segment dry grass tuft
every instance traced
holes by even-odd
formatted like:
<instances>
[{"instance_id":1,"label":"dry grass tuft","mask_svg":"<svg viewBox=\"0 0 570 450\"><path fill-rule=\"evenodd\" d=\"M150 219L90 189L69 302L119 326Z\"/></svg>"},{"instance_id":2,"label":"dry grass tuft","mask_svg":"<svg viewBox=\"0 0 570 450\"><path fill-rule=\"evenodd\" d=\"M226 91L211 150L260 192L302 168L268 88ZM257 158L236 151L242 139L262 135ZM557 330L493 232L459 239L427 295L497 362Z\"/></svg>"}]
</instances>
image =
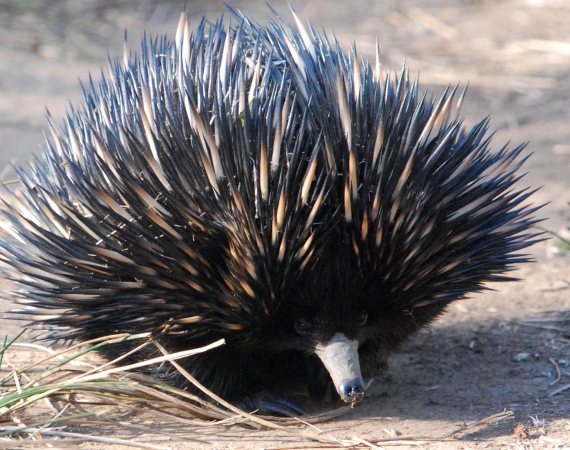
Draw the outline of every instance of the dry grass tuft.
<instances>
[{"instance_id":1,"label":"dry grass tuft","mask_svg":"<svg viewBox=\"0 0 570 450\"><path fill-rule=\"evenodd\" d=\"M354 435L350 440L337 438L320 430L314 424L331 420L349 411L350 406L298 418L269 417L243 411L228 403L205 388L177 363L178 359L211 350L225 343L221 340L201 348L170 354L147 333L135 335L122 334L110 336L71 346L58 351L38 344L18 342L25 330L13 340L5 338L0 354L0 448L22 448L43 445L71 446L83 442L91 442L154 449L163 449L168 447L137 441L136 437L144 434L145 440L164 440L191 441L197 444L209 444L205 430L238 426L253 431L278 430L301 442L312 441L330 448L379 448L378 445L420 445L430 442L450 439L458 435L471 432L476 428L511 418L513 413L505 411L441 436L399 437L366 441ZM155 345L162 352L163 356L128 365L119 365L122 358L101 364L94 362L94 351L125 340L141 340L135 352L148 345ZM129 371L165 361L171 363L193 384L205 393L211 401L160 383L148 377ZM22 353L22 349L33 356L33 361L23 364L13 363ZM129 440L111 437L119 433L134 437ZM178 432L183 424L183 434Z\"/></svg>"}]
</instances>

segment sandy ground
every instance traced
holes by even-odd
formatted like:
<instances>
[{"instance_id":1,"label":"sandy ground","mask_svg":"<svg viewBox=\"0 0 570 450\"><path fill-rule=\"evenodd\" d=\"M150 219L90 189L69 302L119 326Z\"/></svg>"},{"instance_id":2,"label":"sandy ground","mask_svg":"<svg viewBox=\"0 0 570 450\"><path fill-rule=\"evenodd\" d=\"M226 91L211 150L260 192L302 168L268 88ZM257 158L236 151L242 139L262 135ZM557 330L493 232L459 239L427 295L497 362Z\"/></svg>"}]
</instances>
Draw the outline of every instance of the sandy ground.
<instances>
[{"instance_id":1,"label":"sandy ground","mask_svg":"<svg viewBox=\"0 0 570 450\"><path fill-rule=\"evenodd\" d=\"M456 438L424 444L421 448L446 449L557 449L570 448L570 389L551 396L553 392L570 384L570 295L564 280L570 280L570 256L551 242L542 242L531 250L537 262L516 272L522 282L489 286L495 290L455 304L435 325L408 343L391 361L390 372L374 381L366 400L347 415L319 428L342 439L357 436L372 442L398 434L402 436L439 436L506 409L514 412L514 418ZM405 57L412 74L421 71L422 86L439 94L450 82L471 84L464 111L467 126L491 115L491 128L497 130L492 147L529 141L528 153L535 153L526 164L525 186L542 187L533 197L534 204L548 203L539 213L544 228L557 231L569 223L570 212L570 64L570 2L563 0L491 1L386 1L346 0L341 3L291 1L298 15L311 21L316 29L332 29L345 47L354 41L363 57L372 58L376 35L380 42L384 68L398 71ZM40 147L46 106L54 117L62 117L69 102L77 103L81 98L77 79L87 80L89 71L97 79L107 56L121 56L124 27L128 27L131 48L136 48L143 29L172 36L182 5L174 2L157 6L143 1L136 10L117 0L115 8L101 8L98 2L52 2L31 10L0 5L0 164L2 181L15 177L8 164L23 164ZM177 448L302 448L310 443L278 432L250 432L238 427L196 431L177 427L175 440L139 435L136 441ZM221 2L195 2L187 5L195 24L203 14L213 19L225 10ZM270 13L262 1L240 1L232 4L263 23ZM0 332L14 336L20 324L0 321ZM278 11L291 22L285 3L272 2ZM187 441L198 436L210 444ZM112 448L95 444L89 448ZM546 317L556 321L535 321Z\"/></svg>"}]
</instances>

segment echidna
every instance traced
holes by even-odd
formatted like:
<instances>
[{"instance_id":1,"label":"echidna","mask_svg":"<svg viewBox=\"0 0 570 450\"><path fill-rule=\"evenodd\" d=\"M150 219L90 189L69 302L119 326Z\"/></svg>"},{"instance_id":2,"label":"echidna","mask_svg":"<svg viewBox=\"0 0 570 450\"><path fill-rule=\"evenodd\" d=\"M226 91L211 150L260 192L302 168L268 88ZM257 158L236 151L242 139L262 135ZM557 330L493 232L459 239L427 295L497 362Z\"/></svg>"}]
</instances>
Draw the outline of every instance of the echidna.
<instances>
[{"instance_id":1,"label":"echidna","mask_svg":"<svg viewBox=\"0 0 570 450\"><path fill-rule=\"evenodd\" d=\"M184 14L173 42L163 38L143 42L141 54L110 63L110 77L84 90L84 106L70 111L60 132L50 122L51 138L29 173L18 171L23 189L3 210L13 237L1 240L2 260L18 272L17 301L33 314L45 314L39 321L50 330L47 338L85 340L117 333L149 332L171 352L194 348L225 338L226 345L182 361L185 368L208 388L232 403L277 412L305 409L296 394L322 401L332 383L342 400L353 404L364 397L364 380L382 370L389 354L409 336L438 316L450 302L484 289L484 282L512 279L503 274L529 257L518 252L534 242L532 208L522 204L532 192L516 188L523 146L490 152L487 118L467 131L458 115L464 92L454 106L454 88L437 100L419 92L417 80L410 82L406 68L399 77L382 77L378 61L374 67L358 58L355 49L345 53L335 39L319 34L295 17L296 30L276 20L266 28L237 13L239 26L202 21L192 34ZM165 364L152 372L185 387L176 371ZM123 343L103 350L109 359L132 349L136 344Z\"/></svg>"}]
</instances>

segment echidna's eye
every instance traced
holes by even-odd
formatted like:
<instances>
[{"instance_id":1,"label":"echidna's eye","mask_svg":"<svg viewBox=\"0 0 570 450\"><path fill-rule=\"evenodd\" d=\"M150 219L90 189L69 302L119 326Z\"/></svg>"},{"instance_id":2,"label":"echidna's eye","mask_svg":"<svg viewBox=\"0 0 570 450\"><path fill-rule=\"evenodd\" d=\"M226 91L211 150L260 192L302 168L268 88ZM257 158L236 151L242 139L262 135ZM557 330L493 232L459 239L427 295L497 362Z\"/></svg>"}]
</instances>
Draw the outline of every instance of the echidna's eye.
<instances>
[{"instance_id":1,"label":"echidna's eye","mask_svg":"<svg viewBox=\"0 0 570 450\"><path fill-rule=\"evenodd\" d=\"M365 325L368 319L368 316L366 312L364 311L363 311L358 315L357 319L358 321L358 325L361 326Z\"/></svg>"},{"instance_id":2,"label":"echidna's eye","mask_svg":"<svg viewBox=\"0 0 570 450\"><path fill-rule=\"evenodd\" d=\"M296 330L299 334L304 335L309 335L312 331L312 324L309 322L305 320L301 319L296 322L295 327Z\"/></svg>"}]
</instances>

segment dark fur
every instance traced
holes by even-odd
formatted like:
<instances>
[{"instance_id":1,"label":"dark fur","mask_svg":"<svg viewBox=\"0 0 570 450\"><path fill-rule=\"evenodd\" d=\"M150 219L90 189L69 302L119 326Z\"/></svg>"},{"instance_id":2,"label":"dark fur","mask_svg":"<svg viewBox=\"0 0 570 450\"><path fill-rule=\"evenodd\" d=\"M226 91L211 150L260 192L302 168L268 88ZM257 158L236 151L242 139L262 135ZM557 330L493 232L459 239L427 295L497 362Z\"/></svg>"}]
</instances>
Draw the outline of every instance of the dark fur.
<instances>
[{"instance_id":1,"label":"dark fur","mask_svg":"<svg viewBox=\"0 0 570 450\"><path fill-rule=\"evenodd\" d=\"M317 342L327 342L337 331L360 341L360 362L365 378L382 371L388 355L405 339L439 315L450 302L484 289L484 282L510 279L502 274L528 258L518 252L533 243L531 209L521 204L531 193L514 189L522 146L493 153L488 150L487 120L466 131L452 106L446 109L447 92L438 102L418 94L417 82L410 83L405 69L397 79L380 83L369 65L310 29L316 57L298 32L274 22L268 29L242 19L241 25L231 30L231 58L223 72L226 31L221 23L202 22L191 39L188 65L183 63L183 52L166 39L143 43L142 54L124 64L111 62L109 79L86 90L83 109L71 111L61 132L56 132L29 174L20 172L25 199L5 208L5 216L25 243L3 239L3 259L16 270L22 290L15 301L40 308L31 313L59 311L57 317L41 321L52 339L89 339L115 333L153 331L171 352L198 347L225 337L226 345L181 363L205 385L232 402L256 406L255 396L276 394L276 406L293 391L308 390L316 400L323 397L330 382L313 350ZM185 383L166 363L153 372L181 385ZM278 165L270 166L280 122L282 139ZM105 355L112 359L132 347L128 344L106 347ZM207 170L216 163L211 144L218 148L221 165L212 179ZM311 333L300 334L294 329L301 319L312 325ZM261 58L261 76L250 96L257 58ZM422 134L432 118L439 118L431 132ZM285 199L282 224L279 219L281 198ZM267 190L262 187L263 170L268 174ZM380 129L384 137L374 158ZM289 115L280 117L289 100Z\"/></svg>"}]
</instances>

